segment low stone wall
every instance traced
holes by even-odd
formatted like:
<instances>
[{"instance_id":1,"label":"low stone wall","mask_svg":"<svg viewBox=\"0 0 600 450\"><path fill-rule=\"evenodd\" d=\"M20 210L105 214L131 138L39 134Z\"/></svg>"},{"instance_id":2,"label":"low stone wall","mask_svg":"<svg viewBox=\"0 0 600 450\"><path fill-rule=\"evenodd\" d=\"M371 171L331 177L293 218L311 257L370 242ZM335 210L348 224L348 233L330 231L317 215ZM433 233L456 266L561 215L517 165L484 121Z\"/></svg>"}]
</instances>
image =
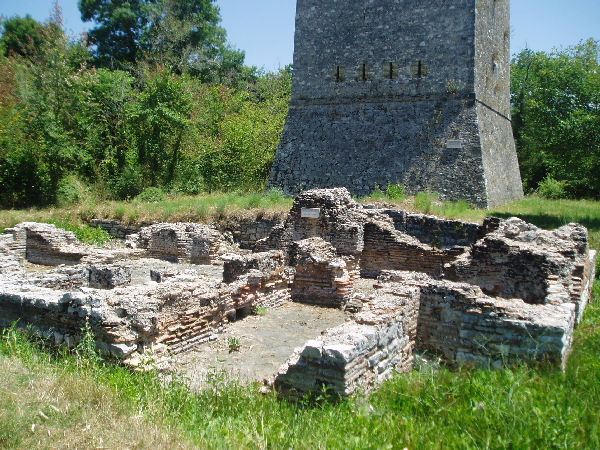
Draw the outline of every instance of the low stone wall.
<instances>
[{"instance_id":1,"label":"low stone wall","mask_svg":"<svg viewBox=\"0 0 600 450\"><path fill-rule=\"evenodd\" d=\"M258 218L254 220L239 220L233 219L222 222L215 223L210 225L222 233L230 233L235 243L242 249L254 250L258 241L267 237L271 232L274 227L281 224L283 220L273 219L264 219ZM138 226L128 225L123 224L117 220L109 219L92 219L89 223L90 226L96 227L102 229L112 236L119 239L124 239L130 235L139 233L142 228L153 225L155 223L142 223Z\"/></svg>"},{"instance_id":2,"label":"low stone wall","mask_svg":"<svg viewBox=\"0 0 600 450\"><path fill-rule=\"evenodd\" d=\"M486 294L508 298L520 298L529 303L543 303L556 304L568 302L581 296L582 283L586 284L585 276L590 277L590 270L585 270L586 260L590 260L587 230L580 225L571 224L552 231L542 230L517 218L512 218L502 222L499 228L474 244L470 250L445 268L447 278L480 286Z\"/></svg>"},{"instance_id":3,"label":"low stone wall","mask_svg":"<svg viewBox=\"0 0 600 450\"><path fill-rule=\"evenodd\" d=\"M51 224L26 222L4 231L13 235L13 240L10 244L10 249L30 262L36 264L51 266L56 266L64 264L78 264L88 252L86 247L81 244L77 239L76 235L72 232L61 229Z\"/></svg>"},{"instance_id":4,"label":"low stone wall","mask_svg":"<svg viewBox=\"0 0 600 450\"><path fill-rule=\"evenodd\" d=\"M223 277L223 281L227 283L235 281L252 270L257 270L261 272L271 272L281 270L286 264L286 260L283 252L279 250L275 250L267 252L262 252L245 255L233 254L227 254L222 257L224 262Z\"/></svg>"},{"instance_id":5,"label":"low stone wall","mask_svg":"<svg viewBox=\"0 0 600 450\"><path fill-rule=\"evenodd\" d=\"M235 243L242 249L257 250L257 242L268 237L274 227L282 224L283 220L273 219L257 219L253 220L229 220L223 223L215 223L214 225L221 233L230 233Z\"/></svg>"},{"instance_id":6,"label":"low stone wall","mask_svg":"<svg viewBox=\"0 0 600 450\"><path fill-rule=\"evenodd\" d=\"M385 290L384 294L371 304L365 300L365 310L355 316L353 320L335 328L329 330L322 336L305 344L303 348L297 350L285 365L281 367L274 383L275 388L286 395L296 397L325 389L331 394L342 396L349 396L360 388L368 390L391 376L394 370L404 372L412 369L414 361L413 355L414 337L416 326L416 312L418 308L418 289L409 287L393 290Z\"/></svg>"},{"instance_id":7,"label":"low stone wall","mask_svg":"<svg viewBox=\"0 0 600 450\"><path fill-rule=\"evenodd\" d=\"M226 253L229 249L225 237L215 229L209 226L191 223L161 223L142 228L138 234L128 236L128 245L144 249L150 257L176 262L189 262L195 264L209 264L216 260L219 253Z\"/></svg>"},{"instance_id":8,"label":"low stone wall","mask_svg":"<svg viewBox=\"0 0 600 450\"><path fill-rule=\"evenodd\" d=\"M404 233L417 239L421 242L437 248L450 248L456 246L470 246L483 237L486 232L486 227L483 225L455 220L450 220L427 215L417 214L410 213L406 211L390 209L375 209L374 212L388 216L392 219L395 229L400 232Z\"/></svg>"},{"instance_id":9,"label":"low stone wall","mask_svg":"<svg viewBox=\"0 0 600 450\"><path fill-rule=\"evenodd\" d=\"M443 355L446 361L453 363L498 368L514 362L526 362L530 363L545 362L564 368L571 349L573 332L576 316L576 307L571 303L556 305L532 305L517 299L509 300L485 296L478 287L466 284L443 281L420 283L421 299L418 326L417 346Z\"/></svg>"},{"instance_id":10,"label":"low stone wall","mask_svg":"<svg viewBox=\"0 0 600 450\"><path fill-rule=\"evenodd\" d=\"M442 275L445 264L453 260L460 254L464 252L465 248L457 247L442 250L429 246L406 234L399 234L391 224L381 221L371 221L364 224L364 248L360 257L360 264L361 276L365 278L377 278L383 271L394 270L401 270L421 272L436 276Z\"/></svg>"},{"instance_id":11,"label":"low stone wall","mask_svg":"<svg viewBox=\"0 0 600 450\"><path fill-rule=\"evenodd\" d=\"M130 364L137 365L150 350L157 360L166 355L186 351L201 343L215 338L227 321L236 319L237 314L249 312L256 306L276 306L289 300L289 276L282 265L278 270L267 273L251 271L230 285L209 279L193 282L178 279L177 275L159 284L153 283L128 287L118 287L110 291L83 287L67 290L36 286L25 280L13 282L0 282L0 326L9 326L15 321L20 326L30 326L44 337L56 344L76 345L79 341L83 328L89 323L99 347Z\"/></svg>"},{"instance_id":12,"label":"low stone wall","mask_svg":"<svg viewBox=\"0 0 600 450\"><path fill-rule=\"evenodd\" d=\"M144 227L152 225L152 223L143 223L139 226L125 225L117 220L107 219L92 219L88 224L93 227L100 228L106 232L110 235L115 238L121 239L125 239L129 235L138 233Z\"/></svg>"}]
</instances>

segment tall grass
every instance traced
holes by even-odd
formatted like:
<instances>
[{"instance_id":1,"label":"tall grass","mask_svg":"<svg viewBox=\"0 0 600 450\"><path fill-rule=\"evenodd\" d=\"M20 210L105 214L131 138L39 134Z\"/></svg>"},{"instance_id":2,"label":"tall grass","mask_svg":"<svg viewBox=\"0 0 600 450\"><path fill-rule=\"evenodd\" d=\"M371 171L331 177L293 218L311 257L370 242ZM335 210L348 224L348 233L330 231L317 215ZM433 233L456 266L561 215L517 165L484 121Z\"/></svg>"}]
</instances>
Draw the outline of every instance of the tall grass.
<instances>
[{"instance_id":1,"label":"tall grass","mask_svg":"<svg viewBox=\"0 0 600 450\"><path fill-rule=\"evenodd\" d=\"M168 196L164 199L151 202L137 200L118 202L110 201L99 203L87 202L67 208L26 209L22 210L0 210L0 226L9 227L24 221L55 222L62 221L77 226L94 218L116 219L127 224L138 224L155 221L190 221L204 223L233 217L254 218L259 217L283 219L291 207L293 199L277 190L271 190L264 193L216 193L193 196Z\"/></svg>"},{"instance_id":2,"label":"tall grass","mask_svg":"<svg viewBox=\"0 0 600 450\"><path fill-rule=\"evenodd\" d=\"M35 378L50 374L61 382L76 383L77 391L62 392L60 409L70 402L79 402L78 413L67 419L51 412L48 400L26 403L18 396L3 396L0 401L3 411L24 410L23 416L0 413L0 442L8 446L24 448L32 443L30 427L32 423L71 435L79 432L80 417L111 407L126 426L115 425L120 444L128 446L131 420L141 414L144 419L141 429L153 425L153 433L172 445L194 445L201 448L547 448L598 448L600 444L600 417L597 412L597 400L600 396L600 308L597 294L576 334L574 349L565 373L555 369L518 366L496 371L422 367L419 371L404 375L398 374L370 396L362 395L339 402L319 401L291 402L272 394L260 394L258 385L243 386L227 383L215 372L209 389L194 394L180 379L167 384L156 372L136 373L110 363L93 360L86 364L81 363L86 353L52 353L17 330L5 331L0 340L0 362L14 361L26 368L27 376ZM22 375L9 372L0 384L4 390L18 388ZM86 404L79 394L94 393ZM37 413L40 407L50 419L44 420ZM38 386L29 386L42 399Z\"/></svg>"}]
</instances>

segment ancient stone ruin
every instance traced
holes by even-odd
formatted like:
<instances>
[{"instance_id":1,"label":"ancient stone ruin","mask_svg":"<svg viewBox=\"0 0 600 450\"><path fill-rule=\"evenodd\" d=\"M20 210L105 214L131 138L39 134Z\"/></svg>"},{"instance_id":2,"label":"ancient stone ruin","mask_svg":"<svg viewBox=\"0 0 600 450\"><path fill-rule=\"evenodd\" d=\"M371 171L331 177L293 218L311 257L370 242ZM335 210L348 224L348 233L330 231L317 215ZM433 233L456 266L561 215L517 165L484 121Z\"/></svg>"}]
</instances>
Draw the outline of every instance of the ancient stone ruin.
<instances>
[{"instance_id":1,"label":"ancient stone ruin","mask_svg":"<svg viewBox=\"0 0 600 450\"><path fill-rule=\"evenodd\" d=\"M269 235L252 243L253 250L243 250L230 233L222 233L212 226L195 224L154 224L131 232L119 248L96 248L79 243L74 234L46 224L22 223L0 235L0 326L26 326L52 344L76 346L86 326L93 331L98 348L129 365L173 368L183 360L191 377L206 369L208 359L198 356L236 325L251 320L258 333L288 307L286 319L272 327L274 341L264 342L246 336L245 352L229 356L235 365L258 364L284 349L282 359L249 379L267 379L280 393L294 397L324 389L343 396L372 388L396 372L412 371L416 355L428 352L451 364L497 368L517 361L551 364L564 369L571 347L574 328L581 319L590 298L596 263L596 252L589 249L587 229L574 223L552 231L542 230L517 218L502 220L488 217L483 224L467 223L355 203L346 188L309 190L299 194L285 221L272 227ZM293 315L308 311L306 322L295 323ZM300 326L305 328L298 341L291 340ZM325 329L311 328L312 322L326 324ZM286 349L284 342L297 343Z\"/></svg>"},{"instance_id":2,"label":"ancient stone ruin","mask_svg":"<svg viewBox=\"0 0 600 450\"><path fill-rule=\"evenodd\" d=\"M523 194L510 117L510 0L412 0L344 1L298 0L297 5L292 96L289 113L271 173L270 184L294 194L306 189L345 186L354 194L365 195L379 185L383 190L390 183L402 183L410 192L435 191L444 199L465 199L481 207L491 207L520 198Z\"/></svg>"}]
</instances>

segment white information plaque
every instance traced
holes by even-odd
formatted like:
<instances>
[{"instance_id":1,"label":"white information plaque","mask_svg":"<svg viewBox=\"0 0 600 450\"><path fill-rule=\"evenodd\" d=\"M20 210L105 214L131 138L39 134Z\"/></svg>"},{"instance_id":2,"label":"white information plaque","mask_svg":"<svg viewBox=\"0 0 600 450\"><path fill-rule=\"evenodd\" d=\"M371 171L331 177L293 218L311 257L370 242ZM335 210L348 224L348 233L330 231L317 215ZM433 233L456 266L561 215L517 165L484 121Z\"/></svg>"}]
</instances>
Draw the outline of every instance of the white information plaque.
<instances>
[{"instance_id":1,"label":"white information plaque","mask_svg":"<svg viewBox=\"0 0 600 450\"><path fill-rule=\"evenodd\" d=\"M307 218L316 219L320 218L320 212L321 214L320 208L302 208L301 211L301 218Z\"/></svg>"},{"instance_id":2,"label":"white information plaque","mask_svg":"<svg viewBox=\"0 0 600 450\"><path fill-rule=\"evenodd\" d=\"M448 140L446 146L447 148L452 149L462 149L462 141L460 140Z\"/></svg>"}]
</instances>

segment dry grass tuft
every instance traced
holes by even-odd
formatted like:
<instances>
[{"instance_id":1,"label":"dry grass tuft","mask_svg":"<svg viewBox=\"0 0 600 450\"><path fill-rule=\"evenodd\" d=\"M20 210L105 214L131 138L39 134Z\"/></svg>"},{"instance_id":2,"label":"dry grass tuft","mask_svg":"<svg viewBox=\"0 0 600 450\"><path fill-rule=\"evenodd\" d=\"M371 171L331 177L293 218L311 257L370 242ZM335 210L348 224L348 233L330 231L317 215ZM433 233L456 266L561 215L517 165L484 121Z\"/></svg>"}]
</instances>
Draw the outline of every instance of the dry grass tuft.
<instances>
[{"instance_id":1,"label":"dry grass tuft","mask_svg":"<svg viewBox=\"0 0 600 450\"><path fill-rule=\"evenodd\" d=\"M190 447L174 431L165 425L148 423L141 411L131 411L107 385L99 384L84 375L56 368L47 364L26 364L19 359L0 356L0 373L4 374L0 381L0 426L8 434L0 437L0 447L21 448L138 448L171 449Z\"/></svg>"}]
</instances>

